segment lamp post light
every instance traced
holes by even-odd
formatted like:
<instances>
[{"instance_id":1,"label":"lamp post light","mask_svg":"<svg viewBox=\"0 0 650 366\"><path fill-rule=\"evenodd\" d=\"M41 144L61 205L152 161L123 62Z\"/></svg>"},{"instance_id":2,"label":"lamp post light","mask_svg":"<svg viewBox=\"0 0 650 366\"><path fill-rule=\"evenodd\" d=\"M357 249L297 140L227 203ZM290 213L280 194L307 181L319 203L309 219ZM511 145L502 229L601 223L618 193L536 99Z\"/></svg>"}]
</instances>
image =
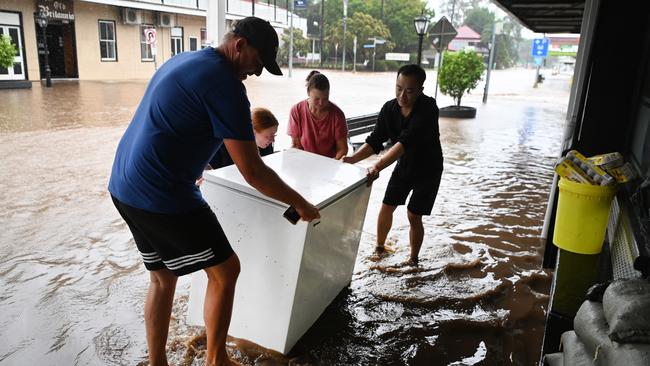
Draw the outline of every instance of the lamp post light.
<instances>
[{"instance_id":1,"label":"lamp post light","mask_svg":"<svg viewBox=\"0 0 650 366\"><path fill-rule=\"evenodd\" d=\"M420 66L421 64L422 52L422 48L423 38L427 30L429 22L429 19L422 15L414 19L414 24L417 35L418 33L419 41L418 48L417 65Z\"/></svg>"},{"instance_id":2,"label":"lamp post light","mask_svg":"<svg viewBox=\"0 0 650 366\"><path fill-rule=\"evenodd\" d=\"M46 28L48 24L48 20L44 14L40 14L37 18L38 23L41 29L44 49L44 59L45 63L44 70L45 68L46 87L52 87L51 76L51 71L49 63L49 53L47 41Z\"/></svg>"}]
</instances>

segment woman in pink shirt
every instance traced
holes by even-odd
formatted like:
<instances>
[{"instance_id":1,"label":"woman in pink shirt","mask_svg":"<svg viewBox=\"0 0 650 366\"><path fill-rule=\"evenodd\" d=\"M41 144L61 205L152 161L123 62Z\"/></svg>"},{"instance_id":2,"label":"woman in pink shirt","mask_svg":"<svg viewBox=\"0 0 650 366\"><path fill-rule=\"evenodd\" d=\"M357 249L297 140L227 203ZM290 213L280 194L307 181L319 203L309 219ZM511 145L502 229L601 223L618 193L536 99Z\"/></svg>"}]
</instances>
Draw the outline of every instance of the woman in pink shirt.
<instances>
[{"instance_id":1,"label":"woman in pink shirt","mask_svg":"<svg viewBox=\"0 0 650 366\"><path fill-rule=\"evenodd\" d=\"M346 156L348 150L347 141L347 126L344 114L339 107L329 101L330 84L326 76L315 70L306 78L308 99L302 101L293 106L291 110L287 134L292 137L292 147L336 159Z\"/></svg>"}]
</instances>

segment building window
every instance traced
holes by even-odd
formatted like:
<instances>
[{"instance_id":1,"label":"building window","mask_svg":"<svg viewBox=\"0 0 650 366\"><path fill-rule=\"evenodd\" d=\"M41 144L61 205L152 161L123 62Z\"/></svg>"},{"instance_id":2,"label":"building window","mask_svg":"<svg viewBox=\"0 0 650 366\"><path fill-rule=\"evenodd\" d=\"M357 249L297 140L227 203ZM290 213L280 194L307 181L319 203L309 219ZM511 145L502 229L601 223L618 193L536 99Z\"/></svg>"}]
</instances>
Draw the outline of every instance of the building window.
<instances>
[{"instance_id":1,"label":"building window","mask_svg":"<svg viewBox=\"0 0 650 366\"><path fill-rule=\"evenodd\" d=\"M99 41L100 49L101 61L117 61L116 46L116 42L115 21L111 21L99 20Z\"/></svg>"},{"instance_id":2,"label":"building window","mask_svg":"<svg viewBox=\"0 0 650 366\"><path fill-rule=\"evenodd\" d=\"M189 37L189 50L192 51L196 51L198 48L198 41L197 37Z\"/></svg>"},{"instance_id":3,"label":"building window","mask_svg":"<svg viewBox=\"0 0 650 366\"><path fill-rule=\"evenodd\" d=\"M201 47L202 49L206 47L207 47L207 31L205 28L201 28L200 31L201 43Z\"/></svg>"},{"instance_id":4,"label":"building window","mask_svg":"<svg viewBox=\"0 0 650 366\"><path fill-rule=\"evenodd\" d=\"M171 28L171 56L173 56L184 51L183 42L183 28L181 27L175 27Z\"/></svg>"},{"instance_id":5,"label":"building window","mask_svg":"<svg viewBox=\"0 0 650 366\"><path fill-rule=\"evenodd\" d=\"M151 25L141 25L140 28L140 41L141 57L141 61L153 61L154 57L151 44L147 44L145 37L144 30L149 28L153 28L153 26Z\"/></svg>"}]
</instances>

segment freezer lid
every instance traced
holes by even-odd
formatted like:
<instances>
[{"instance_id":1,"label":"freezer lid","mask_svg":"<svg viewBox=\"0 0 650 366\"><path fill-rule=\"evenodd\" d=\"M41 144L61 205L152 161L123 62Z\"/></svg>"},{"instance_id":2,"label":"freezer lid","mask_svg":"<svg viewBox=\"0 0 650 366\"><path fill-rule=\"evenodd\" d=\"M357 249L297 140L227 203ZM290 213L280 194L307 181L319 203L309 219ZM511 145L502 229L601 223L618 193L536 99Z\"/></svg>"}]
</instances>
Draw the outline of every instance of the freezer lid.
<instances>
[{"instance_id":1,"label":"freezer lid","mask_svg":"<svg viewBox=\"0 0 650 366\"><path fill-rule=\"evenodd\" d=\"M309 202L321 209L366 182L366 169L315 154L292 148L284 151L268 155L262 158L266 165L275 171L287 184L298 192ZM230 189L254 196L260 199L274 202L281 206L287 207L287 205L264 195L249 185L240 173L236 166L232 165L224 168L204 172L205 181L223 186Z\"/></svg>"}]
</instances>

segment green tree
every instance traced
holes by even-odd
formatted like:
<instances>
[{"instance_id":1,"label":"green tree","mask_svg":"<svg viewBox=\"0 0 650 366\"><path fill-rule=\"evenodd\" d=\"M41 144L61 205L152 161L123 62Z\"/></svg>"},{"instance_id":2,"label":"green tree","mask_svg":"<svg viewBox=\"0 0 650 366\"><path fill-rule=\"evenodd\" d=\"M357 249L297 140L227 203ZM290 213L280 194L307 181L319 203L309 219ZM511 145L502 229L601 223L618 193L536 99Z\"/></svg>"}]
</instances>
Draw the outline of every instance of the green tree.
<instances>
[{"instance_id":1,"label":"green tree","mask_svg":"<svg viewBox=\"0 0 650 366\"><path fill-rule=\"evenodd\" d=\"M357 47L362 47L363 43L370 42L367 38L375 37L387 40L391 39L391 34L387 27L379 20L365 13L358 12L348 18L346 37L346 54L352 55L353 51L353 40L356 35L358 39ZM331 44L339 43L339 49L342 49L342 39L343 31L342 20L338 20L337 22L332 24L328 29L328 38ZM394 42L388 41L384 44L378 46L377 53L382 54L394 48ZM357 55L361 54L363 58L370 59L372 56L372 49L359 48Z\"/></svg>"},{"instance_id":2,"label":"green tree","mask_svg":"<svg viewBox=\"0 0 650 366\"><path fill-rule=\"evenodd\" d=\"M434 21L434 11L430 9L425 9L426 1L416 0L411 0L389 1L385 0L384 9L384 17L383 21L391 33L391 39L395 44L395 51L402 52L417 52L418 42L418 37L415 31L413 20L417 17L421 15L424 8L424 16ZM431 46L426 37L423 43L423 49L427 49ZM379 2L373 1L373 5Z\"/></svg>"},{"instance_id":3,"label":"green tree","mask_svg":"<svg viewBox=\"0 0 650 366\"><path fill-rule=\"evenodd\" d=\"M373 0L349 0L348 9L348 27L355 14L365 14L383 23L392 37L386 39L391 41L395 50L401 52L417 52L418 38L413 27L413 19L421 14L424 8L424 15L430 17L433 21L434 11L426 8L427 0L384 0L383 20L381 16L381 1ZM343 27L343 0L324 2L325 21L321 21L321 1L311 1L307 11L300 15L307 17L310 36L320 37L320 26L324 23L326 32L325 33L324 50L325 54L333 56L335 44L339 43L339 53L342 49L341 39L332 39L331 35L336 32L333 28L340 27L338 33L342 35ZM346 52L352 52L347 38L350 34L349 28L346 37ZM359 42L367 43L367 38L362 38L357 34ZM376 50L383 54L386 48L381 46ZM423 46L426 50L429 46L428 42L424 42Z\"/></svg>"},{"instance_id":4,"label":"green tree","mask_svg":"<svg viewBox=\"0 0 650 366\"><path fill-rule=\"evenodd\" d=\"M18 52L15 46L12 42L10 37L6 35L0 35L0 67L4 68L8 68L13 67L14 63L14 58Z\"/></svg>"},{"instance_id":5,"label":"green tree","mask_svg":"<svg viewBox=\"0 0 650 366\"><path fill-rule=\"evenodd\" d=\"M482 42L486 44L490 42L492 33L492 26L495 20L495 14L491 12L486 8L480 7L470 9L465 12L465 17L463 24L468 26L474 30L481 35Z\"/></svg>"},{"instance_id":6,"label":"green tree","mask_svg":"<svg viewBox=\"0 0 650 366\"><path fill-rule=\"evenodd\" d=\"M521 32L522 28L518 23L514 21L509 17L502 19L503 26L501 34L497 35L496 43L497 45L495 57L496 66L498 69L502 69L511 67L517 63L519 59L519 52L518 54L519 43L522 42Z\"/></svg>"},{"instance_id":7,"label":"green tree","mask_svg":"<svg viewBox=\"0 0 650 366\"><path fill-rule=\"evenodd\" d=\"M518 46L521 41L521 31L522 27L510 17L506 17L497 21L502 24L500 34L497 34L495 39L496 47L496 51L495 58L496 68L501 69L512 67L519 59ZM464 11L465 15L464 24L469 26L476 31L481 34L481 42L486 46L491 47L490 43L492 38L493 26L496 20L495 14L491 12L486 7L478 7Z\"/></svg>"},{"instance_id":8,"label":"green tree","mask_svg":"<svg viewBox=\"0 0 650 366\"><path fill-rule=\"evenodd\" d=\"M293 47L293 56L300 54L304 56L309 50L309 40L304 37L302 30L297 28L293 28L293 36L294 40ZM287 65L289 60L288 56L290 43L290 28L286 28L281 36L282 44L278 51L277 60L281 65Z\"/></svg>"},{"instance_id":9,"label":"green tree","mask_svg":"<svg viewBox=\"0 0 650 366\"><path fill-rule=\"evenodd\" d=\"M482 57L473 51L460 51L458 52L445 52L439 77L440 89L443 94L451 96L454 100L456 106L460 107L461 101L463 95L476 87L485 68Z\"/></svg>"},{"instance_id":10,"label":"green tree","mask_svg":"<svg viewBox=\"0 0 650 366\"><path fill-rule=\"evenodd\" d=\"M441 5L441 13L445 15L456 28L460 27L466 17L465 15L467 11L479 7L483 0L444 0Z\"/></svg>"}]
</instances>

